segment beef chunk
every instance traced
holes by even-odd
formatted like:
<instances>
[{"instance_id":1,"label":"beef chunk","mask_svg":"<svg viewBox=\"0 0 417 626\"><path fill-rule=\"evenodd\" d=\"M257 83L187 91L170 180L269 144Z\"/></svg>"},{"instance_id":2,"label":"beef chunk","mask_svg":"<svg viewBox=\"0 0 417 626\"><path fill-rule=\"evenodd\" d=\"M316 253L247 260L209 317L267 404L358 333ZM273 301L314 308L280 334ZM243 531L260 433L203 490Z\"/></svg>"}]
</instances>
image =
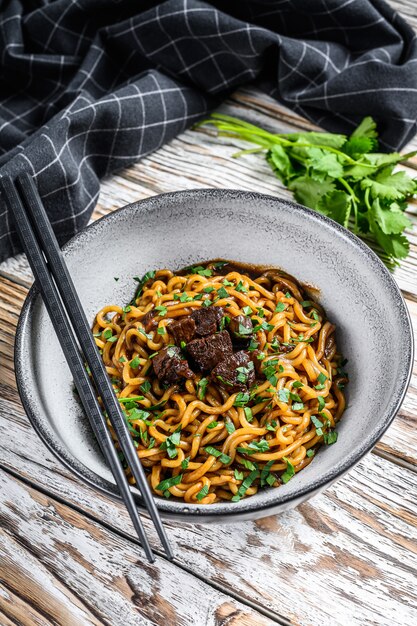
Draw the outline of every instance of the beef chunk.
<instances>
[{"instance_id":1,"label":"beef chunk","mask_svg":"<svg viewBox=\"0 0 417 626\"><path fill-rule=\"evenodd\" d=\"M244 351L239 351L234 354L226 356L212 371L211 377L215 382L220 383L230 392L247 391L255 380L255 376L254 365L248 353Z\"/></svg>"},{"instance_id":2,"label":"beef chunk","mask_svg":"<svg viewBox=\"0 0 417 626\"><path fill-rule=\"evenodd\" d=\"M155 373L159 380L164 384L173 384L178 382L183 378L193 378L194 374L190 368L188 362L182 356L180 349L174 346L170 346L159 351L152 361Z\"/></svg>"},{"instance_id":3,"label":"beef chunk","mask_svg":"<svg viewBox=\"0 0 417 626\"><path fill-rule=\"evenodd\" d=\"M148 333L158 325L158 320L154 318L156 318L159 312L154 309L151 309L151 310L147 312L141 320L142 323L146 332Z\"/></svg>"},{"instance_id":4,"label":"beef chunk","mask_svg":"<svg viewBox=\"0 0 417 626\"><path fill-rule=\"evenodd\" d=\"M233 349L229 333L226 331L222 331L206 338L196 339L192 340L187 346L188 352L197 366L203 371L207 371L211 370L227 355L232 354Z\"/></svg>"},{"instance_id":5,"label":"beef chunk","mask_svg":"<svg viewBox=\"0 0 417 626\"><path fill-rule=\"evenodd\" d=\"M238 347L247 347L253 337L253 326L252 321L250 318L243 315L238 315L230 320L228 329L231 335L233 344Z\"/></svg>"},{"instance_id":6,"label":"beef chunk","mask_svg":"<svg viewBox=\"0 0 417 626\"><path fill-rule=\"evenodd\" d=\"M263 353L260 350L256 349L249 353L252 361L254 365L255 371L259 376L263 374L263 361L261 358L257 358Z\"/></svg>"},{"instance_id":7,"label":"beef chunk","mask_svg":"<svg viewBox=\"0 0 417 626\"><path fill-rule=\"evenodd\" d=\"M196 337L205 337L214 334L218 329L219 331L220 322L224 314L223 307L211 306L209 307L202 307L196 310L191 314L191 318L194 320L196 327Z\"/></svg>"},{"instance_id":8,"label":"beef chunk","mask_svg":"<svg viewBox=\"0 0 417 626\"><path fill-rule=\"evenodd\" d=\"M168 326L168 331L173 335L176 345L181 345L181 342L189 343L193 338L195 334L196 326L195 321L190 317L188 316L173 322Z\"/></svg>"}]
</instances>

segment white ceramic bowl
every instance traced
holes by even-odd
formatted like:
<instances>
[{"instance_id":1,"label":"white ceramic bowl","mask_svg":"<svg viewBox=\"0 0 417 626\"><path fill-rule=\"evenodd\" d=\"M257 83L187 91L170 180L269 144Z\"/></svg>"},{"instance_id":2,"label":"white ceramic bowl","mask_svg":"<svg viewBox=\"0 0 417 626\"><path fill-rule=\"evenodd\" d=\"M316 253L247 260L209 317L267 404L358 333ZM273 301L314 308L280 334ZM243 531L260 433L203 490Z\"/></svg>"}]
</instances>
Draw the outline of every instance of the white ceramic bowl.
<instances>
[{"instance_id":1,"label":"white ceramic bowl","mask_svg":"<svg viewBox=\"0 0 417 626\"><path fill-rule=\"evenodd\" d=\"M223 258L249 263L279 266L302 282L316 286L320 291L319 299L330 319L337 324L338 347L349 361L347 368L350 378L347 390L348 406L338 427L339 439L334 445L321 448L313 462L288 483L276 489L266 489L240 502L190 506L176 500L156 499L162 516L199 521L255 518L295 506L323 489L355 465L375 444L389 426L400 406L409 382L413 356L413 340L409 316L400 292L390 274L374 253L356 237L334 222L311 210L277 198L246 192L223 190L197 190L160 195L125 207L94 223L65 245L65 256L90 322L105 303L129 303L135 290L133 277L155 268L177 269L204 260ZM117 498L116 488L83 412L74 395L72 378L38 291L32 287L26 300L19 323L16 345L16 374L21 397L33 425L50 449L84 481Z\"/></svg>"}]
</instances>

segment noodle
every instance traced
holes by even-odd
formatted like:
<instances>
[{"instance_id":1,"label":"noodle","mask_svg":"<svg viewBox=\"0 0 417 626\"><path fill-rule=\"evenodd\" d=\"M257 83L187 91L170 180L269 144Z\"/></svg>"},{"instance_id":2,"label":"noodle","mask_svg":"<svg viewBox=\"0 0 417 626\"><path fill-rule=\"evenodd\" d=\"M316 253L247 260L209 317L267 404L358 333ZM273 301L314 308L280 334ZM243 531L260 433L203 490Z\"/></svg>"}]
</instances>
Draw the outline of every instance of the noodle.
<instances>
[{"instance_id":1,"label":"noodle","mask_svg":"<svg viewBox=\"0 0 417 626\"><path fill-rule=\"evenodd\" d=\"M140 283L135 299L126 307L107 305L97 313L93 330L96 342L122 407L140 459L147 472L148 480L154 492L161 496L179 498L190 504L209 504L226 500L236 501L254 494L261 488L278 487L311 462L320 443L333 444L337 438L335 427L345 408L343 388L347 381L334 338L335 326L327 321L323 309L313 301L304 299L303 290L293 278L276 269L249 274L228 262L211 262L176 274L166 269L147 273ZM166 384L158 377L155 357L165 353L174 345L175 335L169 324L189 320L194 311L219 307L220 326L210 338L231 333L233 319L243 320L237 335L244 346L236 349L248 365L236 369L241 391L237 391L228 380L209 371L200 372L189 353L192 345L182 341L177 349L184 372L180 380ZM249 386L249 373L257 380ZM126 469L130 482L135 483L130 471Z\"/></svg>"}]
</instances>

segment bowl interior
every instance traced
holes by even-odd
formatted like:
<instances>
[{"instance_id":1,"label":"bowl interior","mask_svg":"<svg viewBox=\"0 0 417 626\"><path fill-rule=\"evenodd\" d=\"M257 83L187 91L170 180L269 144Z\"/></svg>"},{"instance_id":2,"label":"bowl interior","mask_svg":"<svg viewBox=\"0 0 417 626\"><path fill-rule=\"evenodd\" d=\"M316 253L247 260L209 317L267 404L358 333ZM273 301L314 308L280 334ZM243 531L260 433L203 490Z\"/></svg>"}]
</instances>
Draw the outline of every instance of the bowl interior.
<instances>
[{"instance_id":1,"label":"bowl interior","mask_svg":"<svg viewBox=\"0 0 417 626\"><path fill-rule=\"evenodd\" d=\"M250 193L216 190L204 190L166 194L130 205L93 224L66 245L65 256L88 318L92 322L97 310L109 303L125 304L132 298L136 284L133 278L155 268L177 269L196 262L220 257L249 263L279 266L302 282L320 289L319 301L337 327L338 347L349 361L348 407L338 428L340 437L335 445L322 448L312 464L279 489L268 489L238 503L185 507L183 503L161 499L157 505L168 515L190 514L209 516L251 513L279 507L329 483L353 465L380 437L394 416L407 386L412 356L412 341L408 315L400 293L383 265L367 247L341 227L312 211L279 199ZM72 378L44 306L36 291L31 292L22 314L16 349L16 368L19 386L28 413L38 431L50 447L66 464L91 483L111 493L115 492L112 478L73 390Z\"/></svg>"}]
</instances>

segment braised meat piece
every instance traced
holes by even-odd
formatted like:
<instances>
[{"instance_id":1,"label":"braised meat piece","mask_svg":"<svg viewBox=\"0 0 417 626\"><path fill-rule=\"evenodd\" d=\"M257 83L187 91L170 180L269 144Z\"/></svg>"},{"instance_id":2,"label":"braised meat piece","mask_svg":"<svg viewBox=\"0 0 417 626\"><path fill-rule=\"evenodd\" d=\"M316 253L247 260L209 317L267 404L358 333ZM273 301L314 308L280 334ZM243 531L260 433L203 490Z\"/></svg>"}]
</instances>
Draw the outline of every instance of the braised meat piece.
<instances>
[{"instance_id":1,"label":"braised meat piece","mask_svg":"<svg viewBox=\"0 0 417 626\"><path fill-rule=\"evenodd\" d=\"M229 333L225 331L220 332L205 338L197 339L192 340L187 346L187 350L194 362L201 371L210 371L226 356L233 353L233 349Z\"/></svg>"},{"instance_id":2,"label":"braised meat piece","mask_svg":"<svg viewBox=\"0 0 417 626\"><path fill-rule=\"evenodd\" d=\"M196 327L195 333L197 337L205 337L214 334L219 328L221 320L224 314L223 307L211 306L209 307L202 307L196 310L191 314L191 318L194 320Z\"/></svg>"},{"instance_id":3,"label":"braised meat piece","mask_svg":"<svg viewBox=\"0 0 417 626\"><path fill-rule=\"evenodd\" d=\"M182 342L189 343L193 338L195 334L196 326L195 321L190 317L188 316L173 322L168 326L168 330L173 336L175 343L180 346Z\"/></svg>"},{"instance_id":4,"label":"braised meat piece","mask_svg":"<svg viewBox=\"0 0 417 626\"><path fill-rule=\"evenodd\" d=\"M252 361L254 365L255 371L259 376L263 374L263 359L264 355L260 350L256 349L249 353Z\"/></svg>"},{"instance_id":5,"label":"braised meat piece","mask_svg":"<svg viewBox=\"0 0 417 626\"><path fill-rule=\"evenodd\" d=\"M247 391L255 381L255 375L254 364L247 352L240 351L227 356L213 369L211 376L214 382L220 383L228 390L233 393L240 391Z\"/></svg>"},{"instance_id":6,"label":"braised meat piece","mask_svg":"<svg viewBox=\"0 0 417 626\"><path fill-rule=\"evenodd\" d=\"M164 384L173 384L178 382L183 378L193 378L194 374L190 368L186 359L184 359L179 348L175 346L169 346L159 351L157 355L153 359L153 368L158 379Z\"/></svg>"},{"instance_id":7,"label":"braised meat piece","mask_svg":"<svg viewBox=\"0 0 417 626\"><path fill-rule=\"evenodd\" d=\"M158 321L159 320L155 319L158 315L158 311L154 310L156 309L150 309L144 316L141 320L142 323L146 332L148 333L158 325Z\"/></svg>"},{"instance_id":8,"label":"braised meat piece","mask_svg":"<svg viewBox=\"0 0 417 626\"><path fill-rule=\"evenodd\" d=\"M233 344L237 347L247 347L253 337L253 326L252 321L249 317L242 315L238 315L230 320L228 328L231 335Z\"/></svg>"}]
</instances>

